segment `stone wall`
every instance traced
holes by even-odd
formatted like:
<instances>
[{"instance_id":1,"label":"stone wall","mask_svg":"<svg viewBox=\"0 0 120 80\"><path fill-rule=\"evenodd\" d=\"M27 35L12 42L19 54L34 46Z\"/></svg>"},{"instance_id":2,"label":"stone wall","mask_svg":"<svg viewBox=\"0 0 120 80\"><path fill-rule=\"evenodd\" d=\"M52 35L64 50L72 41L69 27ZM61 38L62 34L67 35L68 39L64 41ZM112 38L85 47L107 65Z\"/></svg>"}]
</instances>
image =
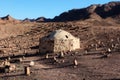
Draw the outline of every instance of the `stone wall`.
<instances>
[{"instance_id":1,"label":"stone wall","mask_svg":"<svg viewBox=\"0 0 120 80\"><path fill-rule=\"evenodd\" d=\"M54 47L54 52L69 51L73 50L73 44L74 46L73 41L73 39L67 39L63 40L55 40Z\"/></svg>"},{"instance_id":2,"label":"stone wall","mask_svg":"<svg viewBox=\"0 0 120 80\"><path fill-rule=\"evenodd\" d=\"M39 52L42 53L48 53L53 52L54 48L54 41L52 40L47 40L41 39L40 41L39 48Z\"/></svg>"},{"instance_id":3,"label":"stone wall","mask_svg":"<svg viewBox=\"0 0 120 80\"><path fill-rule=\"evenodd\" d=\"M80 47L80 42L78 38L70 39L53 39L55 40L45 39L44 38L40 40L40 42L39 49L40 53L47 53L54 52L58 52L65 51L63 52L69 51L76 50L74 49L79 49Z\"/></svg>"}]
</instances>

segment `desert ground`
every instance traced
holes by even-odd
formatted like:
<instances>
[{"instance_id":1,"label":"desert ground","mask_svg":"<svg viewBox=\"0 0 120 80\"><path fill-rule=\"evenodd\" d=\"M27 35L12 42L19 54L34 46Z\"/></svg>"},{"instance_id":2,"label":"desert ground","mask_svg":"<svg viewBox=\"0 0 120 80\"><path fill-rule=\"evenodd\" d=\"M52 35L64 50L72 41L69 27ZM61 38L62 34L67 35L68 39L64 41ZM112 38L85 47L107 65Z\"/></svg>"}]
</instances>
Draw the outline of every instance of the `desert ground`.
<instances>
[{"instance_id":1,"label":"desert ground","mask_svg":"<svg viewBox=\"0 0 120 80\"><path fill-rule=\"evenodd\" d=\"M110 19L112 18L108 18L106 19L102 19L98 20L94 19L89 19L82 21L83 20L78 21L60 22L20 22L15 24L11 23L8 23L0 24L0 31L1 29L0 36L1 36L0 43L0 63L1 63L7 59L10 60L9 58L11 58L11 60L15 58L20 58L23 60L19 62L10 62L16 66L16 70L9 72L4 73L0 72L0 80L120 80L120 50L120 22L116 20ZM67 31L69 32L73 35L80 38L80 46L81 48L75 51L67 52L63 52L64 56L63 58L59 57L60 53L49 53L43 54L39 53L39 39L53 31L58 29L62 29ZM30 75L25 75L24 67L29 65L31 61L34 61L34 65L30 67ZM77 65L74 64L74 60L77 60ZM45 58L47 54L48 58Z\"/></svg>"}]
</instances>

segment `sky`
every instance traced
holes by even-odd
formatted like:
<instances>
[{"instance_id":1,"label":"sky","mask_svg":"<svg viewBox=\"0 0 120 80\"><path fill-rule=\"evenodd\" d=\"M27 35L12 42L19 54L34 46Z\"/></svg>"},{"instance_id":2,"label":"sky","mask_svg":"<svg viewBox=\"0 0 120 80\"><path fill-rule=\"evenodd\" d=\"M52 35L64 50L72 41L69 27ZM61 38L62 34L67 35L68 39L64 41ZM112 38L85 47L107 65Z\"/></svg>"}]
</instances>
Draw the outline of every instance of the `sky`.
<instances>
[{"instance_id":1,"label":"sky","mask_svg":"<svg viewBox=\"0 0 120 80\"><path fill-rule=\"evenodd\" d=\"M0 0L0 17L2 17L8 15L8 14L17 19L24 19L26 18L35 19L39 17L54 18L54 17L59 15L63 12L73 9L77 9L87 7L91 5L92 4L102 4L107 3L111 1L114 1L112 0ZM120 1L118 0L113 0L116 1Z\"/></svg>"}]
</instances>

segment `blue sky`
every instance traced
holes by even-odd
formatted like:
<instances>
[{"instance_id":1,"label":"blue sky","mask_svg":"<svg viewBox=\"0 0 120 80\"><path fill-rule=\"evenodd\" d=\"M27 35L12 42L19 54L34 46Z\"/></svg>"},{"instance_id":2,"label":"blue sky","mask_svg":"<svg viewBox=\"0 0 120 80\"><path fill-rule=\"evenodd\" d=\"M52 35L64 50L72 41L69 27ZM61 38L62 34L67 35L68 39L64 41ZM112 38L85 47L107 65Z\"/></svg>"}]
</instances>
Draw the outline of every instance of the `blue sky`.
<instances>
[{"instance_id":1,"label":"blue sky","mask_svg":"<svg viewBox=\"0 0 120 80\"><path fill-rule=\"evenodd\" d=\"M66 11L73 9L82 8L86 7L92 4L102 4L107 3L114 0L0 0L0 17L6 16L8 14L17 19L32 18L30 19L35 18L42 16L43 16L47 18L52 18L57 15L58 15L63 12ZM113 1L117 1L119 0L115 0Z\"/></svg>"}]
</instances>

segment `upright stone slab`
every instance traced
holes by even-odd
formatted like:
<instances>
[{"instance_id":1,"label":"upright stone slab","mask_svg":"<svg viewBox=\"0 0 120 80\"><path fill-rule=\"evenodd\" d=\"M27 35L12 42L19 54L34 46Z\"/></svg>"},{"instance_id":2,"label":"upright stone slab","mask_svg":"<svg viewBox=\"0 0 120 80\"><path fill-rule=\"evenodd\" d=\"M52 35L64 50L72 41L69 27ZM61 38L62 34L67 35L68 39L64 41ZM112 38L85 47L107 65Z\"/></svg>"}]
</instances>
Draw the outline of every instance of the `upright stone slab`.
<instances>
[{"instance_id":1,"label":"upright stone slab","mask_svg":"<svg viewBox=\"0 0 120 80\"><path fill-rule=\"evenodd\" d=\"M30 67L26 66L24 67L25 75L30 76Z\"/></svg>"}]
</instances>

